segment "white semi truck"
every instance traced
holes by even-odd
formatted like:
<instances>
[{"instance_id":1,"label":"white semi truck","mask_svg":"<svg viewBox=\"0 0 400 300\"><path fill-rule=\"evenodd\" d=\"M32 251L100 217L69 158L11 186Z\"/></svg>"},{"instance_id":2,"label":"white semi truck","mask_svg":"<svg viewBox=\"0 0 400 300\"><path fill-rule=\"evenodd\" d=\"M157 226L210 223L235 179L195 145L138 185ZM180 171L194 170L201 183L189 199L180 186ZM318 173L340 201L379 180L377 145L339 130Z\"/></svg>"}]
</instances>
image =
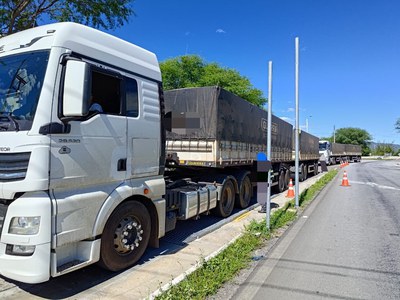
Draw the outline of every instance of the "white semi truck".
<instances>
[{"instance_id":1,"label":"white semi truck","mask_svg":"<svg viewBox=\"0 0 400 300\"><path fill-rule=\"evenodd\" d=\"M335 164L343 162L360 162L361 158L362 150L360 145L348 144L332 143L326 140L319 140L319 152L321 156L320 160L325 161L327 165Z\"/></svg>"},{"instance_id":2,"label":"white semi truck","mask_svg":"<svg viewBox=\"0 0 400 300\"><path fill-rule=\"evenodd\" d=\"M187 219L217 206L217 189L214 185L183 183L176 206L167 212L166 182L164 176L165 154L165 132L162 125L163 107L160 69L155 55L141 48L96 30L73 23L58 23L24 31L0 39L0 275L23 282L38 283L98 261L108 270L119 270L134 264L142 255L148 245L155 246L168 229L173 229L171 211L175 218ZM103 113L88 111L94 98L102 107Z\"/></svg>"},{"instance_id":3,"label":"white semi truck","mask_svg":"<svg viewBox=\"0 0 400 300\"><path fill-rule=\"evenodd\" d=\"M177 108L169 96L168 108L186 116L183 120L166 114L159 65L155 55L139 47L102 32L75 23L57 23L27 30L0 39L0 275L25 283L38 283L97 262L104 268L115 271L130 267L141 257L148 246L158 247L159 238L175 228L176 221L195 217L212 210L223 218L231 214L235 203L240 207L246 207L249 203L257 177L253 167L257 152L266 152L266 112L238 97L225 91L226 99L207 107L225 106L225 110L211 112L195 117L195 126L189 121L192 111L184 108L185 99ZM286 187L292 164L292 126L274 116L273 122L272 153L274 184L281 190ZM304 155L303 174L316 171L316 159ZM192 138L193 128L202 132L210 124L219 130L209 130L210 135ZM250 122L240 111L255 112ZM171 127L167 144L166 126ZM96 102L97 110L91 111L92 102ZM219 100L215 97L206 101L210 102ZM210 123L207 115L215 119Z\"/></svg>"}]
</instances>

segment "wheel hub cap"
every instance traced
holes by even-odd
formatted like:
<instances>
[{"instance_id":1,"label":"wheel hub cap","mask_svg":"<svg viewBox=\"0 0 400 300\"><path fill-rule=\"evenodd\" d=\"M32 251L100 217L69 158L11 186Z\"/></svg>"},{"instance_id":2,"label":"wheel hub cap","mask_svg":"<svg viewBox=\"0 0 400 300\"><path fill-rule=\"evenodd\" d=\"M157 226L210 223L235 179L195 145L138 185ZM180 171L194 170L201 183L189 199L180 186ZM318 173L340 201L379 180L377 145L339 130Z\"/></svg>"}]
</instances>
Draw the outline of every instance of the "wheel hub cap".
<instances>
[{"instance_id":1,"label":"wheel hub cap","mask_svg":"<svg viewBox=\"0 0 400 300\"><path fill-rule=\"evenodd\" d=\"M139 246L143 238L143 230L140 223L136 219L129 217L121 220L119 224L116 229L114 237L114 246L116 251L120 253L127 253L132 251Z\"/></svg>"}]
</instances>

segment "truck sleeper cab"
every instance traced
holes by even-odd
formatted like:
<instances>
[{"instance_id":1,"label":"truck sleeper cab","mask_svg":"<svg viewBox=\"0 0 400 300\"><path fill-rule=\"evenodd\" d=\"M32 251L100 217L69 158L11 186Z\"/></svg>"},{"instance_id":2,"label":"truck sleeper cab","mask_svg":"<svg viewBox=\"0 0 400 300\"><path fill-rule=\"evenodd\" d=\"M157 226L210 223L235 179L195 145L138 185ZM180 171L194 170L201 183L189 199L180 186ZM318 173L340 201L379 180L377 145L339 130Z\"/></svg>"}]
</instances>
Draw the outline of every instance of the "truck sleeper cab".
<instances>
[{"instance_id":1,"label":"truck sleeper cab","mask_svg":"<svg viewBox=\"0 0 400 300\"><path fill-rule=\"evenodd\" d=\"M163 110L160 72L156 56L148 51L96 30L73 23L58 23L31 29L0 39L0 133L2 141L0 147L0 274L15 280L30 283L38 283L98 261L109 270L119 270L135 263L143 253L148 245L157 246L158 240L165 232L165 210L164 151L165 137L161 122ZM103 112L89 112L92 99L98 100Z\"/></svg>"}]
</instances>

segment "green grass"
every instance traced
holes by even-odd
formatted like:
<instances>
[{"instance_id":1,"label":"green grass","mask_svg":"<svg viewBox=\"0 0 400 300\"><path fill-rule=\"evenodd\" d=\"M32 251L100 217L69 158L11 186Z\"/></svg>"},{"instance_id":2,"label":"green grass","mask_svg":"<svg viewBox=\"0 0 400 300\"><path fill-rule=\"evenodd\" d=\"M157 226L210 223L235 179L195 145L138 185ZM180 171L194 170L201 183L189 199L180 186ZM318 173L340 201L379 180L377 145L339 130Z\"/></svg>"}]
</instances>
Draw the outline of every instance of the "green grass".
<instances>
[{"instance_id":1,"label":"green grass","mask_svg":"<svg viewBox=\"0 0 400 300\"><path fill-rule=\"evenodd\" d=\"M170 300L204 299L208 296L215 294L224 283L235 277L241 269L246 268L251 260L254 251L264 245L276 230L293 222L297 217L298 212L294 207L294 200L291 200L283 207L277 210L271 215L270 222L270 230L267 229L265 221L258 221L252 220L245 230L242 236L235 241L219 254L213 258L207 261L202 260L201 266L197 270L190 274L182 281L176 285L172 286L156 298L160 300ZM322 188L334 178L339 170L331 170L313 185L301 193L299 197L299 204L303 209L322 189Z\"/></svg>"}]
</instances>

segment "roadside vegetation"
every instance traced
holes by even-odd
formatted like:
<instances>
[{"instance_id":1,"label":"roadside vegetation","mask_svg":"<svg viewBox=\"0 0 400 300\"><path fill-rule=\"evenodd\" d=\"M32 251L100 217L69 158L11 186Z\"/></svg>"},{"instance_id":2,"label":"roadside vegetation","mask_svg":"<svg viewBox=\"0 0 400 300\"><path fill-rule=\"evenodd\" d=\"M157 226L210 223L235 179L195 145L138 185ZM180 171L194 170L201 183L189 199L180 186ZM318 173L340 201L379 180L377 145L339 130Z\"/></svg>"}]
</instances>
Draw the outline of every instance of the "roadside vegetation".
<instances>
[{"instance_id":1,"label":"roadside vegetation","mask_svg":"<svg viewBox=\"0 0 400 300\"><path fill-rule=\"evenodd\" d=\"M208 63L201 57L197 55L185 55L165 60L159 64L161 68L163 86L164 90L192 87L219 86L235 94L260 107L262 107L268 101L263 95L262 91L254 87L248 78L242 75L234 69L224 67L217 63Z\"/></svg>"},{"instance_id":2,"label":"roadside vegetation","mask_svg":"<svg viewBox=\"0 0 400 300\"><path fill-rule=\"evenodd\" d=\"M254 220L246 227L242 236L240 237L219 254L207 261L202 259L201 266L179 283L171 287L155 298L159 300L198 299L204 299L208 296L214 295L223 284L235 277L241 269L246 268L251 262L254 251L262 247L276 234L277 230L292 223L301 213L304 209L316 196L336 175L339 171L335 169L330 171L309 188L303 191L299 197L300 208L295 210L294 200L289 201L285 206L273 212L270 221L270 231L266 227L265 220L258 222Z\"/></svg>"},{"instance_id":3,"label":"roadside vegetation","mask_svg":"<svg viewBox=\"0 0 400 300\"><path fill-rule=\"evenodd\" d=\"M374 146L374 147L371 152L371 155L376 156L398 156L400 153L400 148L398 148L398 145L394 145L392 142L391 144L385 143L376 143Z\"/></svg>"}]
</instances>

